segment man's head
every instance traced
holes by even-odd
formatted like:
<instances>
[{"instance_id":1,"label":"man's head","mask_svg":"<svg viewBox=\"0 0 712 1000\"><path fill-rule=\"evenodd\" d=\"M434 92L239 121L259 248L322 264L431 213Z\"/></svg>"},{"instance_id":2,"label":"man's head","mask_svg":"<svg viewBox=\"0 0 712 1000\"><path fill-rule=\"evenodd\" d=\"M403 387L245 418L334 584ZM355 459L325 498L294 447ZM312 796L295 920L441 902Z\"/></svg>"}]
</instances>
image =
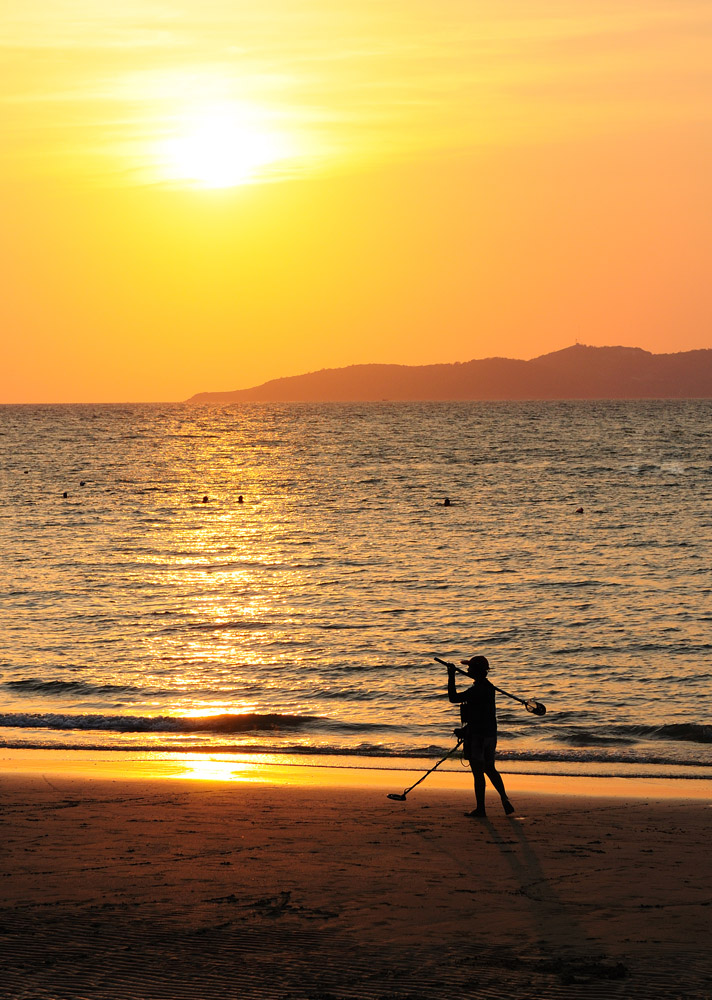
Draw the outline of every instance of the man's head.
<instances>
[{"instance_id":1,"label":"man's head","mask_svg":"<svg viewBox=\"0 0 712 1000\"><path fill-rule=\"evenodd\" d=\"M469 660L462 660L461 663L467 667L467 673L476 680L486 678L489 668L489 663L486 657L481 655L471 657Z\"/></svg>"}]
</instances>

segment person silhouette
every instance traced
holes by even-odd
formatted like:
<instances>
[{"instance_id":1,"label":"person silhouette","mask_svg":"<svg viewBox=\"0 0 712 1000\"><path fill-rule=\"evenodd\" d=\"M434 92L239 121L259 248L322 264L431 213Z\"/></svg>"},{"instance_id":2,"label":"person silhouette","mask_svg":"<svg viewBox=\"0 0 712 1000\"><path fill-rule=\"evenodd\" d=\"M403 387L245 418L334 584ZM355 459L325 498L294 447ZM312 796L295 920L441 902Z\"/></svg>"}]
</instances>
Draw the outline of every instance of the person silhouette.
<instances>
[{"instance_id":1,"label":"person silhouette","mask_svg":"<svg viewBox=\"0 0 712 1000\"><path fill-rule=\"evenodd\" d=\"M461 662L467 669L467 674L474 679L473 686L462 692L457 692L455 680L455 664L448 664L448 698L451 703L459 703L461 707L461 717L464 724L463 755L469 762L473 774L476 809L465 814L470 817L486 817L485 804L486 776L500 796L505 813L510 816L515 810L507 796L502 778L495 766L495 753L497 741L497 724L494 686L486 679L490 664L485 656L477 655Z\"/></svg>"}]
</instances>

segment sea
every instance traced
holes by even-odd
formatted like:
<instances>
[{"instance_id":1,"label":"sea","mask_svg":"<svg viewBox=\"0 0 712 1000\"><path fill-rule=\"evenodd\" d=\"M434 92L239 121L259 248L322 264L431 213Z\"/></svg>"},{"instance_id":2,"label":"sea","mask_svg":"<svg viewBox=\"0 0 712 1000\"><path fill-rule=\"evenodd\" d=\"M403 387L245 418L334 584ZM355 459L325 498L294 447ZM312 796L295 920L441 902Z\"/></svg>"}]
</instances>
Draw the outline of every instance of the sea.
<instances>
[{"instance_id":1,"label":"sea","mask_svg":"<svg viewBox=\"0 0 712 1000\"><path fill-rule=\"evenodd\" d=\"M499 762L503 772L703 778L712 777L712 400L311 404L2 406L0 415L0 748L164 755L222 755L235 760L294 760L328 765L427 768L454 748L459 709L447 701L445 670L433 657L457 662L478 653L489 657L491 682L510 694L544 703L547 714L537 717L508 695L498 694ZM454 754L443 767L462 767Z\"/></svg>"}]
</instances>

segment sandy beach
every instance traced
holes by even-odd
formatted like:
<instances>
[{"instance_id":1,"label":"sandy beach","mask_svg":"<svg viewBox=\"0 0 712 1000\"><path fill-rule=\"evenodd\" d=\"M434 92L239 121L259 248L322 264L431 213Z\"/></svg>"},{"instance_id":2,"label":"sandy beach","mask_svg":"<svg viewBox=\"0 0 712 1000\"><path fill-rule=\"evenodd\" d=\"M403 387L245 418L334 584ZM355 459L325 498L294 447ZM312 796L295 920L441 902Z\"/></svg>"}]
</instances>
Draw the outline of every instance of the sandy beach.
<instances>
[{"instance_id":1,"label":"sandy beach","mask_svg":"<svg viewBox=\"0 0 712 1000\"><path fill-rule=\"evenodd\" d=\"M466 819L472 793L434 781L401 804L386 799L385 787L400 789L403 774L325 781L291 768L272 780L198 781L112 774L106 768L80 775L54 765L10 767L6 756L0 778L3 823L1 944L4 964L0 995L13 1000L106 1000L231 997L289 1000L407 1000L460 997L712 997L712 965L709 950L712 863L707 845L712 798L706 782L692 782L697 798L677 799L679 783L658 782L658 794L629 780L630 795L607 795L605 783L567 779L564 793L547 779L509 779L517 815L506 819L492 795L487 820Z\"/></svg>"}]
</instances>

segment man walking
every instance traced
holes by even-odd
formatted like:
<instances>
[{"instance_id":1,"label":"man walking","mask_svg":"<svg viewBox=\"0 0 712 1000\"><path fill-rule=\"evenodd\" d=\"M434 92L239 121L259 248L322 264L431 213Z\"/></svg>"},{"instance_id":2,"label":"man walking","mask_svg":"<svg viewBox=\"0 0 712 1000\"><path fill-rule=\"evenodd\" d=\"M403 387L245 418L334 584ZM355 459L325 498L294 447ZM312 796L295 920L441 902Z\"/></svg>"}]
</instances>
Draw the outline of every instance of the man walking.
<instances>
[{"instance_id":1,"label":"man walking","mask_svg":"<svg viewBox=\"0 0 712 1000\"><path fill-rule=\"evenodd\" d=\"M487 679L489 664L486 657L479 655L460 662L467 667L467 674L474 679L473 686L462 692L457 692L455 680L455 664L448 664L448 697L450 702L461 704L461 717L464 724L464 736L463 755L469 762L473 773L476 808L465 815L472 817L485 817L485 775L500 795L505 814L509 815L515 811L507 796L502 778L495 766L495 752L497 741L497 725L494 687Z\"/></svg>"}]
</instances>

